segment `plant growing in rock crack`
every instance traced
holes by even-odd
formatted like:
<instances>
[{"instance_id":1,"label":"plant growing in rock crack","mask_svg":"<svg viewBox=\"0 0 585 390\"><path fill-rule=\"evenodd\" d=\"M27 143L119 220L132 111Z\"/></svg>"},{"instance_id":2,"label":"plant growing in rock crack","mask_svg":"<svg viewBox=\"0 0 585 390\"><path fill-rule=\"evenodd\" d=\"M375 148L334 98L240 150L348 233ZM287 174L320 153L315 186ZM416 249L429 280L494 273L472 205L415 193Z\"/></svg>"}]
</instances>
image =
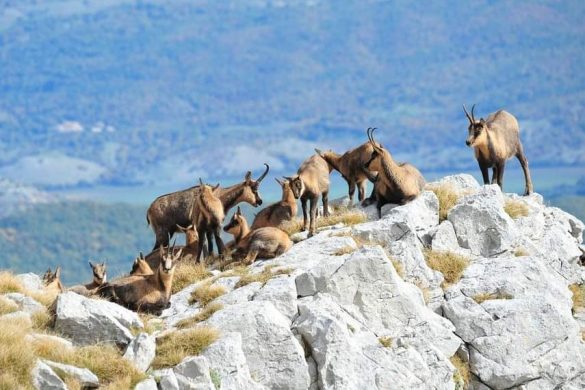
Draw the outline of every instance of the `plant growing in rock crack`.
<instances>
[{"instance_id":1,"label":"plant growing in rock crack","mask_svg":"<svg viewBox=\"0 0 585 390\"><path fill-rule=\"evenodd\" d=\"M213 384L216 390L219 390L221 386L221 377L219 373L216 370L212 369L210 371L210 377Z\"/></svg>"},{"instance_id":2,"label":"plant growing in rock crack","mask_svg":"<svg viewBox=\"0 0 585 390\"><path fill-rule=\"evenodd\" d=\"M316 229L334 225L341 223L346 226L350 226L362 223L367 221L367 216L361 211L353 209L341 209L326 217L319 217L316 221ZM296 218L291 221L287 222L282 225L282 230L291 235L300 232L303 226L303 222L302 219Z\"/></svg>"},{"instance_id":3,"label":"plant growing in rock crack","mask_svg":"<svg viewBox=\"0 0 585 390\"><path fill-rule=\"evenodd\" d=\"M346 254L350 254L354 252L357 248L353 247L348 245L338 249L332 253L332 255L337 256L341 256Z\"/></svg>"},{"instance_id":4,"label":"plant growing in rock crack","mask_svg":"<svg viewBox=\"0 0 585 390\"><path fill-rule=\"evenodd\" d=\"M205 283L194 289L189 300L189 304L199 303L201 307L205 307L209 303L220 296L225 294L226 290L224 286L212 284L209 282Z\"/></svg>"},{"instance_id":5,"label":"plant growing in rock crack","mask_svg":"<svg viewBox=\"0 0 585 390\"><path fill-rule=\"evenodd\" d=\"M219 331L213 327L199 327L176 331L157 339L156 356L152 363L152 367L156 369L175 366L181 362L185 357L198 355L206 348L218 339L219 335Z\"/></svg>"},{"instance_id":6,"label":"plant growing in rock crack","mask_svg":"<svg viewBox=\"0 0 585 390\"><path fill-rule=\"evenodd\" d=\"M464 361L458 355L454 355L454 356L450 358L450 362L452 363L456 370L453 375L453 379L456 385L456 390L463 390L468 389L471 375L470 370L469 363Z\"/></svg>"},{"instance_id":7,"label":"plant growing in rock crack","mask_svg":"<svg viewBox=\"0 0 585 390\"><path fill-rule=\"evenodd\" d=\"M514 255L515 257L519 257L528 256L529 255L528 251L524 248L523 247L519 247L514 250Z\"/></svg>"},{"instance_id":8,"label":"plant growing in rock crack","mask_svg":"<svg viewBox=\"0 0 585 390\"><path fill-rule=\"evenodd\" d=\"M269 265L264 268L261 272L257 273L252 273L246 274L241 276L239 281L236 283L235 287L236 289L242 287L251 283L258 282L263 286L271 279L279 275L289 275L294 270L291 268L283 268L273 271L272 269L279 266L275 265Z\"/></svg>"},{"instance_id":9,"label":"plant growing in rock crack","mask_svg":"<svg viewBox=\"0 0 585 390\"><path fill-rule=\"evenodd\" d=\"M578 309L585 308L585 284L578 284L574 283L576 284L569 285L569 288L572 293L572 303L573 301L572 310L575 313Z\"/></svg>"},{"instance_id":10,"label":"plant growing in rock crack","mask_svg":"<svg viewBox=\"0 0 585 390\"><path fill-rule=\"evenodd\" d=\"M190 317L181 320L176 324L177 328L181 329L188 328L192 327L198 323L206 320L211 317L214 313L223 308L223 304L216 302L211 302L204 307L196 314Z\"/></svg>"},{"instance_id":11,"label":"plant growing in rock crack","mask_svg":"<svg viewBox=\"0 0 585 390\"><path fill-rule=\"evenodd\" d=\"M529 216L529 209L523 201L512 199L506 199L504 206L504 210L512 219L516 219L522 217Z\"/></svg>"},{"instance_id":12,"label":"plant growing in rock crack","mask_svg":"<svg viewBox=\"0 0 585 390\"><path fill-rule=\"evenodd\" d=\"M460 198L460 196L451 184L442 184L440 185L436 185L428 186L428 190L432 191L437 196L439 203L439 222L446 220L449 212L452 208L456 205Z\"/></svg>"},{"instance_id":13,"label":"plant growing in rock crack","mask_svg":"<svg viewBox=\"0 0 585 390\"><path fill-rule=\"evenodd\" d=\"M469 260L461 255L446 251L435 251L428 249L423 251L427 265L431 268L442 273L444 278L443 287L445 288L459 281L464 271L469 264Z\"/></svg>"},{"instance_id":14,"label":"plant growing in rock crack","mask_svg":"<svg viewBox=\"0 0 585 390\"><path fill-rule=\"evenodd\" d=\"M477 303L480 304L488 300L506 300L513 299L513 296L507 293L497 292L493 293L483 293L475 295L472 299Z\"/></svg>"},{"instance_id":15,"label":"plant growing in rock crack","mask_svg":"<svg viewBox=\"0 0 585 390\"><path fill-rule=\"evenodd\" d=\"M393 341L392 337L388 336L381 336L383 337L379 337L378 340L382 346L383 345L386 348L391 348L392 346Z\"/></svg>"}]
</instances>

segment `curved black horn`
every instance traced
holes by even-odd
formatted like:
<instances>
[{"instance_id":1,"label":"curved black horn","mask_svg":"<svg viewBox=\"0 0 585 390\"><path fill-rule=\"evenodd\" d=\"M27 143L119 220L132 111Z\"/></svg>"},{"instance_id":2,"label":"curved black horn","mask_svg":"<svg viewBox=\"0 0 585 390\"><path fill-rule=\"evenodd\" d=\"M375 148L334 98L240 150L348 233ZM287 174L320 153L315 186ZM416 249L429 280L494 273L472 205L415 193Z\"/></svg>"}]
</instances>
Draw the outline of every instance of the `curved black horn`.
<instances>
[{"instance_id":1,"label":"curved black horn","mask_svg":"<svg viewBox=\"0 0 585 390\"><path fill-rule=\"evenodd\" d=\"M265 171L257 180L258 184L259 183L265 178L269 171L269 169L270 169L268 164L266 163L263 164L266 166L266 170Z\"/></svg>"},{"instance_id":2,"label":"curved black horn","mask_svg":"<svg viewBox=\"0 0 585 390\"><path fill-rule=\"evenodd\" d=\"M474 123L475 123L474 111L475 105L474 103L471 110L471 116Z\"/></svg>"},{"instance_id":3,"label":"curved black horn","mask_svg":"<svg viewBox=\"0 0 585 390\"><path fill-rule=\"evenodd\" d=\"M475 123L474 122L472 118L468 112L465 106L465 104L463 104L463 109L464 111L466 116L471 124Z\"/></svg>"}]
</instances>

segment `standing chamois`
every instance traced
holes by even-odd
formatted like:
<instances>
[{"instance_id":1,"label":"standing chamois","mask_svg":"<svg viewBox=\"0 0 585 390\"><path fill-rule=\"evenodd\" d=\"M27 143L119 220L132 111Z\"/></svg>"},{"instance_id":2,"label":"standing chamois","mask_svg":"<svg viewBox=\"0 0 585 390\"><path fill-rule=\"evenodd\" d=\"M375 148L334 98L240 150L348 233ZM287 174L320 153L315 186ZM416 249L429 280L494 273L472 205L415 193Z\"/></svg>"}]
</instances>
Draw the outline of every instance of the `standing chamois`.
<instances>
[{"instance_id":1,"label":"standing chamois","mask_svg":"<svg viewBox=\"0 0 585 390\"><path fill-rule=\"evenodd\" d=\"M162 245L168 246L171 238L177 230L177 225L182 226L188 226L191 222L191 212L194 201L198 195L199 191L199 186L195 186L184 190L175 192L158 197L149 207L146 218L148 223L152 228L155 234L156 239L153 250L157 249ZM247 172L243 181L233 186L218 189L217 194L223 204L225 214L238 203L245 202L255 207L262 205L262 200L258 191L260 184L267 174L270 167L266 164L266 170L257 180L253 180L250 171ZM210 254L212 251L212 247L208 248Z\"/></svg>"},{"instance_id":2,"label":"standing chamois","mask_svg":"<svg viewBox=\"0 0 585 390\"><path fill-rule=\"evenodd\" d=\"M336 153L330 150L325 152L315 149L318 154L329 163L332 168L339 172L348 184L349 204L353 206L353 198L357 184L358 190L358 198L360 202L364 201L367 183L369 175L364 167L367 161L369 160L374 149L369 141L359 146L346 152L342 155Z\"/></svg>"},{"instance_id":3,"label":"standing chamois","mask_svg":"<svg viewBox=\"0 0 585 390\"><path fill-rule=\"evenodd\" d=\"M151 275L141 276L129 276L101 286L97 291L101 296L130 309L136 311L158 315L168 306L171 293L172 283L175 267L175 262L180 258L182 250L180 250L174 254L172 248L168 249L165 255L164 250L161 246L160 250L162 259L155 273Z\"/></svg>"},{"instance_id":4,"label":"standing chamois","mask_svg":"<svg viewBox=\"0 0 585 390\"><path fill-rule=\"evenodd\" d=\"M268 259L276 257L288 251L292 246L292 242L285 232L275 227L264 227L251 231L245 218L242 214L239 207L230 222L224 227L224 231L233 235L235 242L235 249L233 256L236 261L241 261L247 265L251 264L258 258Z\"/></svg>"},{"instance_id":5,"label":"standing chamois","mask_svg":"<svg viewBox=\"0 0 585 390\"><path fill-rule=\"evenodd\" d=\"M463 108L469 122L468 131L468 136L466 140L466 145L473 148L477 160L483 177L484 184L490 184L488 168L493 168L491 185L497 183L503 191L503 178L506 161L514 156L518 159L523 170L525 178L525 188L524 195L528 195L533 192L533 187L527 160L520 139L518 121L513 115L503 110L498 111L489 115L485 121L482 117L477 121L474 116L474 109L475 105L472 105L471 116L463 105Z\"/></svg>"},{"instance_id":6,"label":"standing chamois","mask_svg":"<svg viewBox=\"0 0 585 390\"><path fill-rule=\"evenodd\" d=\"M283 223L290 221L296 217L297 213L297 206L295 194L293 192L289 180L285 179L281 182L277 177L275 179L282 189L282 197L280 201L268 206L262 210L256 215L251 228L253 230L263 227L281 227Z\"/></svg>"},{"instance_id":7,"label":"standing chamois","mask_svg":"<svg viewBox=\"0 0 585 390\"><path fill-rule=\"evenodd\" d=\"M331 165L319 155L315 154L307 159L302 163L295 176L291 177L285 177L290 183L294 195L297 200L300 196L303 215L303 231L309 230L308 237L314 236L315 230L315 226L317 214L317 204L320 196L322 196L323 209L323 213L326 218L329 214L328 205L328 196L330 179L329 175L332 169ZM310 201L310 226L307 214L307 201Z\"/></svg>"},{"instance_id":8,"label":"standing chamois","mask_svg":"<svg viewBox=\"0 0 585 390\"><path fill-rule=\"evenodd\" d=\"M373 135L375 128L368 128L367 133L368 137L373 149L370 159L365 163L365 168L374 167L379 171L377 175L370 174L369 179L375 183L376 198L378 214L381 219L381 210L382 206L388 203L403 204L410 202L418 196L425 186L425 181L423 177L416 167L408 163L397 163L393 158L389 151L380 144L375 142Z\"/></svg>"},{"instance_id":9,"label":"standing chamois","mask_svg":"<svg viewBox=\"0 0 585 390\"><path fill-rule=\"evenodd\" d=\"M200 239L198 243L197 261L201 262L201 257L203 250L203 246L204 242L203 237L208 237L209 244L209 237L213 236L218 247L218 252L220 256L224 253L225 247L220 235L221 226L225 217L224 207L216 192L219 188L219 184L215 187L205 185L200 178L200 189L199 194L194 203L193 212L193 225L197 227L197 232Z\"/></svg>"},{"instance_id":10,"label":"standing chamois","mask_svg":"<svg viewBox=\"0 0 585 390\"><path fill-rule=\"evenodd\" d=\"M92 270L93 276L92 282L84 285L76 285L69 288L68 291L72 291L85 296L89 296L95 293L99 287L107 281L106 268L106 263L97 264L93 264L90 260L89 264Z\"/></svg>"}]
</instances>

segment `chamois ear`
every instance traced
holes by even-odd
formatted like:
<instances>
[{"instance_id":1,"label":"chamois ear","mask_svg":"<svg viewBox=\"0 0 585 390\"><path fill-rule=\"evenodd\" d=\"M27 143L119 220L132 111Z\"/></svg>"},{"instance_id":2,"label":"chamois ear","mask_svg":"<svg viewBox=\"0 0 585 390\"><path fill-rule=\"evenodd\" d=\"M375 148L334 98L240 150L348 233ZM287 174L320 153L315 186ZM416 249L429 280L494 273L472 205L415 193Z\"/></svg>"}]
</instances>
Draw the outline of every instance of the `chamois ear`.
<instances>
[{"instance_id":1,"label":"chamois ear","mask_svg":"<svg viewBox=\"0 0 585 390\"><path fill-rule=\"evenodd\" d=\"M204 185L202 180L200 176L199 180L200 186L203 187Z\"/></svg>"},{"instance_id":2,"label":"chamois ear","mask_svg":"<svg viewBox=\"0 0 585 390\"><path fill-rule=\"evenodd\" d=\"M283 182L281 181L277 178L275 178L275 181L281 186L283 186Z\"/></svg>"},{"instance_id":3,"label":"chamois ear","mask_svg":"<svg viewBox=\"0 0 585 390\"><path fill-rule=\"evenodd\" d=\"M239 205L237 208L236 215L241 215L241 210Z\"/></svg>"},{"instance_id":4,"label":"chamois ear","mask_svg":"<svg viewBox=\"0 0 585 390\"><path fill-rule=\"evenodd\" d=\"M321 157L323 157L323 154L321 150L317 148L314 149L317 154Z\"/></svg>"},{"instance_id":5,"label":"chamois ear","mask_svg":"<svg viewBox=\"0 0 585 390\"><path fill-rule=\"evenodd\" d=\"M250 171L248 171L245 175L245 181L250 181L252 176L252 172Z\"/></svg>"},{"instance_id":6,"label":"chamois ear","mask_svg":"<svg viewBox=\"0 0 585 390\"><path fill-rule=\"evenodd\" d=\"M94 268L95 268L94 264L90 261L88 261L89 266L93 269Z\"/></svg>"},{"instance_id":7,"label":"chamois ear","mask_svg":"<svg viewBox=\"0 0 585 390\"><path fill-rule=\"evenodd\" d=\"M288 176L283 176L285 179L289 181L289 182L293 180L293 178Z\"/></svg>"},{"instance_id":8,"label":"chamois ear","mask_svg":"<svg viewBox=\"0 0 585 390\"><path fill-rule=\"evenodd\" d=\"M217 185L212 188L212 191L215 191L219 188L220 184L219 182Z\"/></svg>"},{"instance_id":9,"label":"chamois ear","mask_svg":"<svg viewBox=\"0 0 585 390\"><path fill-rule=\"evenodd\" d=\"M54 276L56 276L54 277L58 279L60 278L61 268L59 265L56 270Z\"/></svg>"},{"instance_id":10,"label":"chamois ear","mask_svg":"<svg viewBox=\"0 0 585 390\"><path fill-rule=\"evenodd\" d=\"M143 260L145 259L145 258L142 252L139 252L139 258Z\"/></svg>"}]
</instances>

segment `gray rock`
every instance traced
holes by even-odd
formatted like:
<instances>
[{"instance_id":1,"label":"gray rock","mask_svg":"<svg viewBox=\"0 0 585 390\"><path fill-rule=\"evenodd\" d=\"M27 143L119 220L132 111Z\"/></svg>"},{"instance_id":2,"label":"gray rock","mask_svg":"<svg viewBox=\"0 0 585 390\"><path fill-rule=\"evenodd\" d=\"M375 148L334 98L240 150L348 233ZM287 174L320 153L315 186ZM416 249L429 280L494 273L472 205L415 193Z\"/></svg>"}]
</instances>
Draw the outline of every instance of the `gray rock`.
<instances>
[{"instance_id":1,"label":"gray rock","mask_svg":"<svg viewBox=\"0 0 585 390\"><path fill-rule=\"evenodd\" d=\"M156 382L153 378L149 377L138 383L134 388L134 390L158 390L158 387Z\"/></svg>"},{"instance_id":2,"label":"gray rock","mask_svg":"<svg viewBox=\"0 0 585 390\"><path fill-rule=\"evenodd\" d=\"M77 380L84 389L93 389L99 387L99 380L97 376L88 369L60 363L47 360L42 360L43 364L44 363L52 369L61 371Z\"/></svg>"},{"instance_id":3,"label":"gray rock","mask_svg":"<svg viewBox=\"0 0 585 390\"><path fill-rule=\"evenodd\" d=\"M65 384L55 373L49 366L41 361L37 361L37 362L31 373L32 379L33 387L38 390L67 390L67 386Z\"/></svg>"},{"instance_id":4,"label":"gray rock","mask_svg":"<svg viewBox=\"0 0 585 390\"><path fill-rule=\"evenodd\" d=\"M25 289L31 291L38 291L43 289L43 283L39 275L32 273L25 273L16 275L16 277Z\"/></svg>"},{"instance_id":5,"label":"gray rock","mask_svg":"<svg viewBox=\"0 0 585 390\"><path fill-rule=\"evenodd\" d=\"M209 366L206 358L201 356L186 357L182 362L173 369L175 375L180 389L212 390L216 390L211 380Z\"/></svg>"},{"instance_id":6,"label":"gray rock","mask_svg":"<svg viewBox=\"0 0 585 390\"><path fill-rule=\"evenodd\" d=\"M268 301L273 303L277 310L291 321L298 315L297 300L297 291L295 282L295 278L288 275L282 275L269 280L253 297L253 301Z\"/></svg>"},{"instance_id":7,"label":"gray rock","mask_svg":"<svg viewBox=\"0 0 585 390\"><path fill-rule=\"evenodd\" d=\"M179 385L176 377L172 369L168 368L167 369L155 370L150 374L157 379L159 386L159 390L180 390Z\"/></svg>"},{"instance_id":8,"label":"gray rock","mask_svg":"<svg viewBox=\"0 0 585 390\"><path fill-rule=\"evenodd\" d=\"M13 302L18 306L19 310L32 314L37 312L41 312L46 310L45 306L44 306L32 298L23 294L19 293L8 293L3 295L3 297Z\"/></svg>"},{"instance_id":9,"label":"gray rock","mask_svg":"<svg viewBox=\"0 0 585 390\"><path fill-rule=\"evenodd\" d=\"M472 175L466 174L458 174L444 177L439 180L434 182L428 183L429 186L438 185L450 185L455 190L459 192L473 192L480 189L481 187L477 181Z\"/></svg>"},{"instance_id":10,"label":"gray rock","mask_svg":"<svg viewBox=\"0 0 585 390\"><path fill-rule=\"evenodd\" d=\"M55 308L55 330L68 337L77 345L88 345L101 342L126 345L134 338L129 328L143 328L143 325L137 314L118 305L107 301L87 298L72 292L64 292L57 297Z\"/></svg>"},{"instance_id":11,"label":"gray rock","mask_svg":"<svg viewBox=\"0 0 585 390\"><path fill-rule=\"evenodd\" d=\"M146 372L155 357L156 347L156 341L154 337L146 333L140 333L130 342L123 356L125 358L133 363L136 368L143 372Z\"/></svg>"}]
</instances>

